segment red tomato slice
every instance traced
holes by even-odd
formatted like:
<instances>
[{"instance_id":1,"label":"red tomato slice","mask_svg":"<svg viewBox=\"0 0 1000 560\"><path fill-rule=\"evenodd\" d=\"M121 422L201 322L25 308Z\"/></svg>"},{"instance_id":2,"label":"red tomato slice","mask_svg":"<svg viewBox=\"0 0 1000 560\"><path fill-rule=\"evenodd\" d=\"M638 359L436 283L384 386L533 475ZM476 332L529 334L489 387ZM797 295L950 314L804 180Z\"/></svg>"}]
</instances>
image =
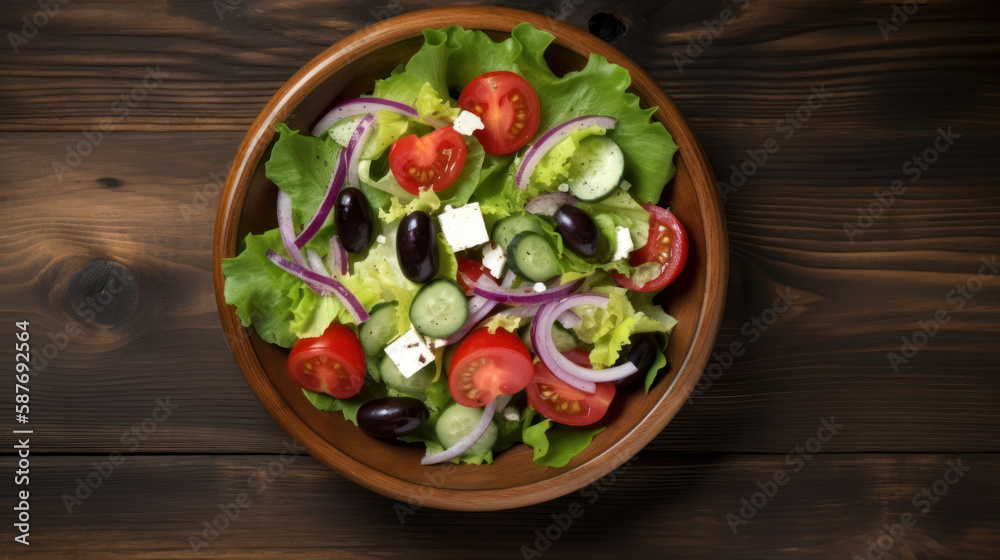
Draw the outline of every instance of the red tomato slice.
<instances>
[{"instance_id":1,"label":"red tomato slice","mask_svg":"<svg viewBox=\"0 0 1000 560\"><path fill-rule=\"evenodd\" d=\"M558 423L574 426L582 426L592 424L604 417L616 392L615 384L608 382L596 383L596 393L590 395L570 386L559 379L540 361L534 364L534 377L527 387L528 404L548 419ZM590 366L588 354L581 350L575 349L564 354L573 361L581 365Z\"/></svg>"},{"instance_id":2,"label":"red tomato slice","mask_svg":"<svg viewBox=\"0 0 1000 560\"><path fill-rule=\"evenodd\" d=\"M481 263L470 258L459 258L457 262L458 268L457 282L467 296L473 296L473 289L475 284L483 274L492 275L486 267Z\"/></svg>"},{"instance_id":3,"label":"red tomato slice","mask_svg":"<svg viewBox=\"0 0 1000 560\"><path fill-rule=\"evenodd\" d=\"M674 281L683 269L688 257L688 239L685 229L670 210L648 203L642 206L650 213L649 236L644 246L630 253L629 262L633 266L655 261L661 264L660 272L657 277L641 285L637 284L623 274L613 272L614 279L621 287L638 292L651 292L661 289Z\"/></svg>"},{"instance_id":4,"label":"red tomato slice","mask_svg":"<svg viewBox=\"0 0 1000 560\"><path fill-rule=\"evenodd\" d=\"M450 126L438 129L419 138L412 134L396 140L389 149L389 165L394 177L403 189L413 194L418 194L420 188L431 188L436 192L446 188L454 182L463 168L467 154L467 146L463 137Z\"/></svg>"},{"instance_id":5,"label":"red tomato slice","mask_svg":"<svg viewBox=\"0 0 1000 560\"><path fill-rule=\"evenodd\" d=\"M540 111L538 99L533 89L527 81L516 73L505 71L496 71L483 74L475 78L466 85L458 98L458 106L479 116L486 127L473 133L488 154L498 155L512 153L527 144L537 130L540 118Z\"/></svg>"},{"instance_id":6,"label":"red tomato slice","mask_svg":"<svg viewBox=\"0 0 1000 560\"><path fill-rule=\"evenodd\" d=\"M352 397L358 394L363 386L366 373L365 353L356 334L350 329L340 324L334 323L320 337L300 339L294 343L285 367L294 383L305 389L343 399Z\"/></svg>"},{"instance_id":7,"label":"red tomato slice","mask_svg":"<svg viewBox=\"0 0 1000 560\"><path fill-rule=\"evenodd\" d=\"M497 329L496 333L490 334L487 328L483 327L475 330L462 341L452 358L449 370L449 387L452 397L460 404L467 407L481 407L493 400L500 394L513 394L525 388L533 376L532 359L530 353L522 341L515 335L503 329Z\"/></svg>"}]
</instances>

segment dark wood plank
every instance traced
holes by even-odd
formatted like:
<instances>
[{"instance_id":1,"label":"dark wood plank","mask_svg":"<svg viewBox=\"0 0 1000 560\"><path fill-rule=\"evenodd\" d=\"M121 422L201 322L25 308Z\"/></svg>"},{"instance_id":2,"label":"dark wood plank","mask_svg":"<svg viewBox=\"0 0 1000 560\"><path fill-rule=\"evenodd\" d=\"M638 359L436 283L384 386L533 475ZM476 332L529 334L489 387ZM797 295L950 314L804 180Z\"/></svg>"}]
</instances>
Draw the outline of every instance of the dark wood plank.
<instances>
[{"instance_id":1,"label":"dark wood plank","mask_svg":"<svg viewBox=\"0 0 1000 560\"><path fill-rule=\"evenodd\" d=\"M638 0L571 2L537 1L516 3L518 7L556 15L585 29L592 14L611 11L631 26L616 45L639 62L660 81L699 130L715 128L735 135L748 128L766 128L805 101L811 85L826 84L836 98L809 127L852 132L853 137L878 136L901 130L932 130L944 122L967 128L998 124L1000 109L990 100L998 85L998 46L994 32L1000 13L995 3L972 0L938 0L923 6L886 42L876 23L892 16L891 2L860 4L848 1L818 5L805 0L754 0L741 12L742 2L677 2L652 4ZM349 33L394 13L465 2L394 2L332 6L324 1L243 3L219 16L210 1L183 0L165 5L140 5L120 0L65 5L26 45L0 50L0 128L8 130L79 130L102 118L113 117L119 126L168 129L193 125L210 129L245 130L271 94L306 61ZM110 105L142 81L147 65L158 65L170 75L121 121ZM725 8L739 15L688 64L674 61ZM37 8L33 3L12 3L3 13L4 28L17 29L22 16L31 16ZM480 4L510 5L506 2L489 1Z\"/></svg>"},{"instance_id":2,"label":"dark wood plank","mask_svg":"<svg viewBox=\"0 0 1000 560\"><path fill-rule=\"evenodd\" d=\"M957 312L945 297L977 271L982 257L994 253L1000 238L1000 203L995 186L914 187L852 245L843 234L841 222L872 200L873 187L835 189L790 183L747 187L745 198L733 197L727 210L732 240L732 268L725 322L717 344L720 366L729 363L724 354L732 342L747 348L717 379L703 381L702 390L649 448L682 452L738 451L783 453L812 436L821 417L833 416L848 427L827 448L831 451L998 451L1000 389L996 377L1000 281L991 281ZM179 205L197 206L196 191L212 191L210 174L224 170L240 139L240 133L114 133L60 183L48 171L51 158L79 136L69 133L7 133L0 140L7 163L1 171L6 250L0 258L5 321L31 319L36 342L48 344L48 333L61 333L72 319L83 329L35 380L37 439L48 452L110 451L121 447L122 434L151 414L157 398L171 397L181 407L141 446L142 452L271 452L280 448L281 434L245 385L221 335L210 283L210 250L216 195L204 198L204 211L186 218ZM118 326L89 325L73 308L69 295L71 278L85 264L108 260L124 264L137 278L139 307ZM895 373L885 357L943 306L951 318L920 352ZM757 339L745 322L768 315L778 290L788 287L799 300ZM13 382L0 377L4 391Z\"/></svg>"},{"instance_id":3,"label":"dark wood plank","mask_svg":"<svg viewBox=\"0 0 1000 560\"><path fill-rule=\"evenodd\" d=\"M31 484L31 548L4 542L2 553L18 558L132 559L205 558L525 558L525 547L547 547L538 535L558 536L544 552L544 558L685 557L852 560L877 539L890 549L885 558L991 560L1000 544L1000 516L992 499L1000 490L1000 457L995 454L949 455L888 455L820 454L796 472L781 456L738 455L708 456L643 453L598 485L538 506L503 512L458 513L416 508L386 499L344 480L306 456L282 466L275 455L214 457L197 455L168 457L129 456L69 515L61 496L75 494L78 478L85 479L106 456L33 457ZM221 514L220 505L240 514L209 544L194 552L189 541ZM780 470L789 477L765 503L753 495ZM744 511L749 520L732 531L727 515L740 516L741 499L756 499L758 512ZM950 462L968 470L960 477L946 474ZM247 507L230 506L243 493L251 500ZM937 503L914 496L928 488ZM554 517L573 523L557 532ZM5 493L1 504L9 512L13 500ZM6 472L14 463L5 456L0 463ZM905 514L909 528L893 528ZM886 523L899 537L883 536Z\"/></svg>"}]
</instances>

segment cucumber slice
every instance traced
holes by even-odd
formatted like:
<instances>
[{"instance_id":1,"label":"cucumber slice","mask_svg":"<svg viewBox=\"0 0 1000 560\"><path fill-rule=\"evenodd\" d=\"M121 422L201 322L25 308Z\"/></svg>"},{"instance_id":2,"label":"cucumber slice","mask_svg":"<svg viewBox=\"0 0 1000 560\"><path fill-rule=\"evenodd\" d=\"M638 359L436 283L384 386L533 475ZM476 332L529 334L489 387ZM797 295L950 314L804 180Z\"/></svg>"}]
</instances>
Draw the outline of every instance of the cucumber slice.
<instances>
[{"instance_id":1,"label":"cucumber slice","mask_svg":"<svg viewBox=\"0 0 1000 560\"><path fill-rule=\"evenodd\" d=\"M517 234L528 231L542 234L546 233L539 218L533 215L520 215L510 216L497 221L493 228L491 235L491 239L495 242L509 255L508 251L510 243Z\"/></svg>"},{"instance_id":2,"label":"cucumber slice","mask_svg":"<svg viewBox=\"0 0 1000 560\"><path fill-rule=\"evenodd\" d=\"M468 301L463 291L454 280L446 278L438 278L422 286L413 299L409 313L410 321L421 334L436 338L444 338L460 330L468 318Z\"/></svg>"},{"instance_id":3,"label":"cucumber slice","mask_svg":"<svg viewBox=\"0 0 1000 560\"><path fill-rule=\"evenodd\" d=\"M482 417L483 408L468 408L454 402L442 412L435 426L435 433L442 446L447 449L454 445L473 430ZM495 421L491 421L485 433L464 455L481 455L492 448L498 437L498 427Z\"/></svg>"},{"instance_id":4,"label":"cucumber slice","mask_svg":"<svg viewBox=\"0 0 1000 560\"><path fill-rule=\"evenodd\" d=\"M370 318L359 326L359 339L366 354L374 355L380 352L397 333L397 319L396 312L397 302L388 302L376 306L370 313Z\"/></svg>"},{"instance_id":5,"label":"cucumber slice","mask_svg":"<svg viewBox=\"0 0 1000 560\"><path fill-rule=\"evenodd\" d=\"M404 377L394 362L387 356L383 356L378 366L382 381L391 389L403 394L422 400L426 399L426 391L436 374L436 369L433 363L429 364L415 373L409 378Z\"/></svg>"},{"instance_id":6,"label":"cucumber slice","mask_svg":"<svg viewBox=\"0 0 1000 560\"><path fill-rule=\"evenodd\" d=\"M518 275L528 280L536 282L544 282L561 272L554 248L547 238L541 234L530 231L517 234L510 243L508 251L508 266Z\"/></svg>"},{"instance_id":7,"label":"cucumber slice","mask_svg":"<svg viewBox=\"0 0 1000 560\"><path fill-rule=\"evenodd\" d=\"M569 190L580 199L586 201L598 201L608 196L620 185L624 169L624 155L619 146L612 140L604 136L589 136L581 141L579 146L572 156L569 171Z\"/></svg>"}]
</instances>

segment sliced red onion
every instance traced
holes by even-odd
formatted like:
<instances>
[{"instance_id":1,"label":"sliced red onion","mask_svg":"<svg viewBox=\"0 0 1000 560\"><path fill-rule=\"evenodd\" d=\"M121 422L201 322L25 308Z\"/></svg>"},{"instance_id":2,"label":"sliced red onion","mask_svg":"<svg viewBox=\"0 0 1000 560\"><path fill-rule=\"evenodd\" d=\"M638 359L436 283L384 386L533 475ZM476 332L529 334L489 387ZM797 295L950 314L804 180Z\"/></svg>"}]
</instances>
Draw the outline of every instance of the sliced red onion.
<instances>
[{"instance_id":1,"label":"sliced red onion","mask_svg":"<svg viewBox=\"0 0 1000 560\"><path fill-rule=\"evenodd\" d=\"M324 276L328 276L329 274L322 260L314 250L310 249L306 251L306 255L308 264L308 268L317 273Z\"/></svg>"},{"instance_id":2,"label":"sliced red onion","mask_svg":"<svg viewBox=\"0 0 1000 560\"><path fill-rule=\"evenodd\" d=\"M510 288L513 284L513 283L516 278L516 274L512 271L508 270L505 275L501 282L500 287L506 289ZM491 280L493 279L489 278Z\"/></svg>"},{"instance_id":3,"label":"sliced red onion","mask_svg":"<svg viewBox=\"0 0 1000 560\"><path fill-rule=\"evenodd\" d=\"M358 325L369 319L369 315L357 298L341 283L336 280L317 273L290 261L282 257L273 251L267 250L267 257L276 265L283 270L304 281L309 288L321 295L327 295L332 294L337 296L354 319Z\"/></svg>"},{"instance_id":4,"label":"sliced red onion","mask_svg":"<svg viewBox=\"0 0 1000 560\"><path fill-rule=\"evenodd\" d=\"M609 300L608 295L593 293L571 295L557 303L544 306L532 323L531 336L533 346L540 359L558 378L571 385L587 392L593 383L619 380L637 371L636 366L630 362L610 368L598 370L576 364L557 351L551 335L551 330L556 317L564 311L578 305L593 305L600 308L606 308Z\"/></svg>"},{"instance_id":5,"label":"sliced red onion","mask_svg":"<svg viewBox=\"0 0 1000 560\"><path fill-rule=\"evenodd\" d=\"M468 318L465 324L456 332L445 339L444 345L450 345L458 342L492 311L497 304L497 302L478 296L473 296L469 301Z\"/></svg>"},{"instance_id":6,"label":"sliced red onion","mask_svg":"<svg viewBox=\"0 0 1000 560\"><path fill-rule=\"evenodd\" d=\"M308 266L295 242L294 226L292 220L292 207L291 200L288 194L279 189L277 201L277 215L279 230L283 245L286 251L295 263L303 267L308 268Z\"/></svg>"},{"instance_id":7,"label":"sliced red onion","mask_svg":"<svg viewBox=\"0 0 1000 560\"><path fill-rule=\"evenodd\" d=\"M617 119L608 116L590 115L571 119L550 129L535 141L527 150L515 176L516 186L520 189L525 189L535 168L544 156L557 144L571 133L576 130L597 126L607 129L613 129L617 123Z\"/></svg>"},{"instance_id":8,"label":"sliced red onion","mask_svg":"<svg viewBox=\"0 0 1000 560\"><path fill-rule=\"evenodd\" d=\"M330 248L327 257L327 267L331 272L333 277L340 275L346 275L349 271L349 264L347 252L338 236L334 235L330 240Z\"/></svg>"},{"instance_id":9,"label":"sliced red onion","mask_svg":"<svg viewBox=\"0 0 1000 560\"><path fill-rule=\"evenodd\" d=\"M448 461L462 455L478 442L481 437L485 434L494 415L497 405L496 399L485 405L482 416L480 420L472 431L456 443L451 447L441 452L431 455L425 456L421 461L421 465L430 465Z\"/></svg>"},{"instance_id":10,"label":"sliced red onion","mask_svg":"<svg viewBox=\"0 0 1000 560\"><path fill-rule=\"evenodd\" d=\"M315 137L319 136L339 121L348 117L373 112L379 110L385 110L395 112L408 117L416 118L420 115L414 108L402 103L385 99L372 97L360 97L342 103L324 115L311 130L311 135Z\"/></svg>"},{"instance_id":11,"label":"sliced red onion","mask_svg":"<svg viewBox=\"0 0 1000 560\"><path fill-rule=\"evenodd\" d=\"M360 185L358 173L358 165L363 147L372 130L375 119L375 113L369 113L360 121L352 134L347 147L348 155L347 180L347 186L356 188Z\"/></svg>"},{"instance_id":12,"label":"sliced red onion","mask_svg":"<svg viewBox=\"0 0 1000 560\"><path fill-rule=\"evenodd\" d=\"M538 196L526 204L525 208L529 213L551 216L562 206L567 204L572 205L577 203L581 200L568 192L546 192Z\"/></svg>"},{"instance_id":13,"label":"sliced red onion","mask_svg":"<svg viewBox=\"0 0 1000 560\"><path fill-rule=\"evenodd\" d=\"M583 278L561 284L553 288L540 292L536 292L531 289L507 289L496 286L495 282L490 279L483 281L488 275L483 275L475 285L474 290L475 294L500 303L507 303L517 305L537 305L547 303L565 297L577 289L583 282Z\"/></svg>"},{"instance_id":14,"label":"sliced red onion","mask_svg":"<svg viewBox=\"0 0 1000 560\"><path fill-rule=\"evenodd\" d=\"M300 248L309 242L319 231L333 209L337 197L345 181L346 174L348 150L344 149L339 152L335 170L332 175L327 191L316 212L310 221L295 240L295 245Z\"/></svg>"}]
</instances>

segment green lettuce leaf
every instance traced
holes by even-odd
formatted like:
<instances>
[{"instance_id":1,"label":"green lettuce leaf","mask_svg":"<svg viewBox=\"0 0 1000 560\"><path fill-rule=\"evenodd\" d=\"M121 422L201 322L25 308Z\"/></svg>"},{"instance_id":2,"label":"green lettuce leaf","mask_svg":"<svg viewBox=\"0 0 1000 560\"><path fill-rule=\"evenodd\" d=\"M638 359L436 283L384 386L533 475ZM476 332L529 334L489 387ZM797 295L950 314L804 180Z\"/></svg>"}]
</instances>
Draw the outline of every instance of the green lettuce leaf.
<instances>
[{"instance_id":1,"label":"green lettuce leaf","mask_svg":"<svg viewBox=\"0 0 1000 560\"><path fill-rule=\"evenodd\" d=\"M283 122L274 126L278 133L278 139L272 149L270 157L265 164L266 176L291 198L293 221L300 230L314 215L327 191L340 148L334 140L328 137L322 138L311 137L290 129Z\"/></svg>"},{"instance_id":2,"label":"green lettuce leaf","mask_svg":"<svg viewBox=\"0 0 1000 560\"><path fill-rule=\"evenodd\" d=\"M268 249L284 253L279 231L274 229L260 235L248 234L244 241L244 248L235 258L223 259L221 269L226 278L224 294L227 303L235 306L237 315L245 326L252 325L259 336L266 341L289 349L297 338L290 325L293 318L291 310L293 302L289 295L306 288L302 282L278 268L265 256Z\"/></svg>"},{"instance_id":3,"label":"green lettuce leaf","mask_svg":"<svg viewBox=\"0 0 1000 560\"><path fill-rule=\"evenodd\" d=\"M608 294L609 298L607 308L603 309L590 305L579 306L573 310L582 318L573 330L580 340L593 346L589 356L595 368L611 367L616 363L623 345L627 344L633 334L650 332L659 333L669 333L677 321L651 302L651 296L633 292L613 285L606 285L588 286L586 291ZM635 303L630 298L630 294Z\"/></svg>"},{"instance_id":4,"label":"green lettuce leaf","mask_svg":"<svg viewBox=\"0 0 1000 560\"><path fill-rule=\"evenodd\" d=\"M536 187L542 190L554 190L559 184L568 181L571 159L583 139L590 136L606 134L605 129L595 125L587 128L573 131L551 148L539 162L529 179Z\"/></svg>"},{"instance_id":5,"label":"green lettuce leaf","mask_svg":"<svg viewBox=\"0 0 1000 560\"><path fill-rule=\"evenodd\" d=\"M383 397L387 394L385 385L366 379L365 384L359 394L348 399L339 399L331 396L302 389L303 393L313 406L320 410L334 412L339 410L347 421L357 425L357 415L360 407L371 400Z\"/></svg>"},{"instance_id":6,"label":"green lettuce leaf","mask_svg":"<svg viewBox=\"0 0 1000 560\"><path fill-rule=\"evenodd\" d=\"M554 467L563 467L574 457L586 448L597 434L604 431L605 427L572 427L554 423L547 419L542 419L539 423L534 423L535 417L542 418L533 408L529 407L525 411L522 426L522 438L524 442L532 447L534 451L533 459L536 464Z\"/></svg>"}]
</instances>

